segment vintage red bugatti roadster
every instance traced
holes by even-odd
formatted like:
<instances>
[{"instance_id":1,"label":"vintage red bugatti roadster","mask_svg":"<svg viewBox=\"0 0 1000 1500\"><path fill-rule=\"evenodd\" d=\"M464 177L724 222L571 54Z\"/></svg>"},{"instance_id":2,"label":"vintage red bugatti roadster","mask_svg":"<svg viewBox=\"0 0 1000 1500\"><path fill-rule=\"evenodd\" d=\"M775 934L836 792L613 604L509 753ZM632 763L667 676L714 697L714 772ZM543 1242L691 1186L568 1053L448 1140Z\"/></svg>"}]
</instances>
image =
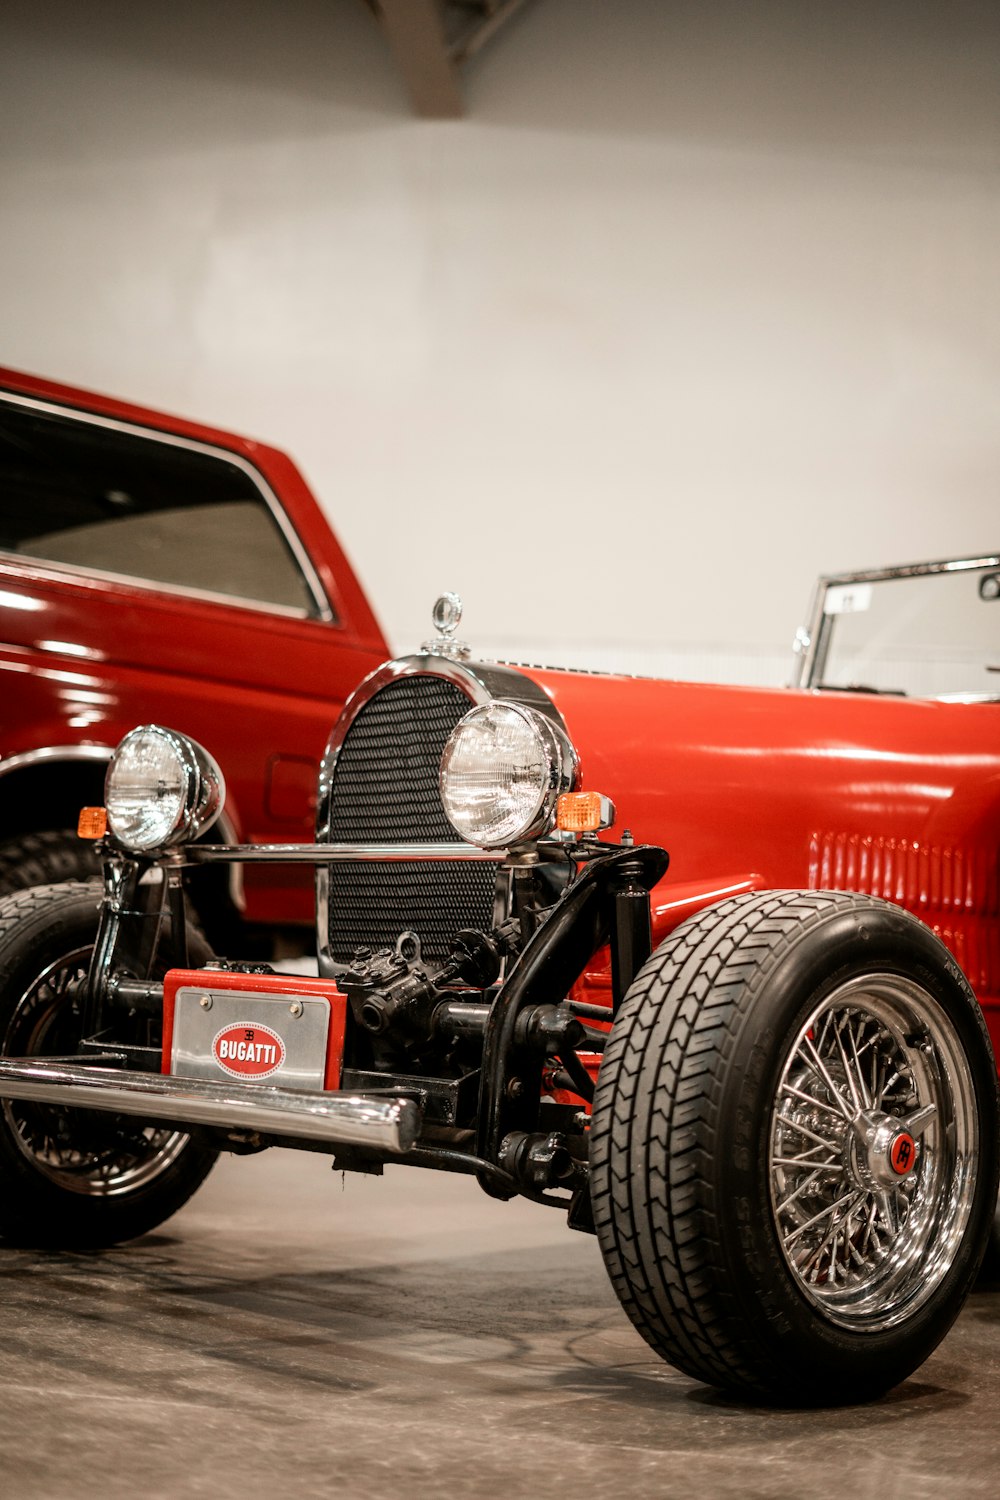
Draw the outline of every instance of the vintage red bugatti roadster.
<instances>
[{"instance_id":1,"label":"vintage red bugatti roadster","mask_svg":"<svg viewBox=\"0 0 1000 1500\"><path fill-rule=\"evenodd\" d=\"M341 1169L379 1173L387 1160L468 1173L494 1198L526 1197L566 1212L572 1228L596 1232L614 1287L637 1329L665 1358L698 1379L768 1399L815 1402L867 1399L907 1376L947 1332L978 1269L997 1200L997 1078L988 1034L1000 1017L998 555L822 580L799 650L794 690L731 688L476 663L456 638L458 600L439 600L436 639L364 680L334 727L320 774L316 843L266 847L205 842L225 798L220 772L205 749L169 728L148 724L125 735L108 768L104 807L84 810L80 832L98 839L104 885L49 885L0 902L0 1234L8 1243L103 1246L151 1230L189 1197L221 1150L247 1152L278 1144L329 1152ZM198 867L270 860L316 867L318 977L307 978L211 953L189 911L185 880Z\"/></svg>"}]
</instances>

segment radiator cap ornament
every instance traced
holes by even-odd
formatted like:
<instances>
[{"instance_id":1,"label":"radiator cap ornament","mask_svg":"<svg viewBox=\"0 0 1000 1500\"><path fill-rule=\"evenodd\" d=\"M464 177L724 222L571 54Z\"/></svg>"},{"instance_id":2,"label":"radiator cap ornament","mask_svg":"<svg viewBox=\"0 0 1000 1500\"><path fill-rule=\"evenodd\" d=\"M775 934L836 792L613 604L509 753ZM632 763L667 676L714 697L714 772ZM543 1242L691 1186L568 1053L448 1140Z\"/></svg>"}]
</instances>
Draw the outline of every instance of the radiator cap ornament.
<instances>
[{"instance_id":1,"label":"radiator cap ornament","mask_svg":"<svg viewBox=\"0 0 1000 1500\"><path fill-rule=\"evenodd\" d=\"M432 620L437 635L434 639L424 642L421 647L422 653L457 660L466 660L471 654L470 646L454 637L461 620L463 608L461 597L451 591L440 596L433 607Z\"/></svg>"}]
</instances>

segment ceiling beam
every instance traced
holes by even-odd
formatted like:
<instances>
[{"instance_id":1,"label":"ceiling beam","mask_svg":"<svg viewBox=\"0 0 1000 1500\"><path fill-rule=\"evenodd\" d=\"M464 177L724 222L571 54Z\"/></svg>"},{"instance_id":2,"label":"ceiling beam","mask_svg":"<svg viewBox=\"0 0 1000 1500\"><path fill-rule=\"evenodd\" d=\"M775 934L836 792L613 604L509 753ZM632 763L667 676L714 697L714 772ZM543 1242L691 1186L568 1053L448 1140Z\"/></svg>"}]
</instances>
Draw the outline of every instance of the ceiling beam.
<instances>
[{"instance_id":1,"label":"ceiling beam","mask_svg":"<svg viewBox=\"0 0 1000 1500\"><path fill-rule=\"evenodd\" d=\"M452 8L457 11L461 6L478 12L478 18L460 32L450 46L450 55L453 63L463 63L472 56L525 4L527 0L480 0L472 5L468 0L452 0Z\"/></svg>"},{"instance_id":2,"label":"ceiling beam","mask_svg":"<svg viewBox=\"0 0 1000 1500\"><path fill-rule=\"evenodd\" d=\"M439 0L378 0L377 11L381 26L407 88L415 113L426 118L459 118L463 113L462 96L446 37L444 18Z\"/></svg>"}]
</instances>

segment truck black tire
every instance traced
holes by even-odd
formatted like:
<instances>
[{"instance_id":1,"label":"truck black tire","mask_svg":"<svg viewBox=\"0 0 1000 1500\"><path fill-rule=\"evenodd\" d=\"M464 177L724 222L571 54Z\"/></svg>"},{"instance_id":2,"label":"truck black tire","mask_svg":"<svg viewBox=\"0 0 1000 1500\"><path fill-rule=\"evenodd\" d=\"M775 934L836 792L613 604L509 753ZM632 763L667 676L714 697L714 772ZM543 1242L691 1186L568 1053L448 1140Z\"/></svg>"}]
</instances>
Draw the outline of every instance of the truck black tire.
<instances>
[{"instance_id":1,"label":"truck black tire","mask_svg":"<svg viewBox=\"0 0 1000 1500\"><path fill-rule=\"evenodd\" d=\"M905 1378L930 1354L956 1318L980 1265L997 1201L998 1079L980 1007L955 961L928 928L903 910L873 898L837 893L780 891L737 896L688 920L653 954L632 985L615 1020L598 1078L591 1133L593 1211L600 1244L615 1291L639 1332L665 1359L697 1379L753 1397L790 1404L834 1404L871 1399Z\"/></svg>"},{"instance_id":2,"label":"truck black tire","mask_svg":"<svg viewBox=\"0 0 1000 1500\"><path fill-rule=\"evenodd\" d=\"M92 842L80 839L73 829L64 828L25 833L0 844L0 897L15 891L45 884L93 879L100 876L100 865Z\"/></svg>"},{"instance_id":3,"label":"truck black tire","mask_svg":"<svg viewBox=\"0 0 1000 1500\"><path fill-rule=\"evenodd\" d=\"M218 1153L203 1142L174 1129L114 1115L11 1100L0 1100L0 1240L8 1244L67 1248L91 1248L114 1244L149 1232L177 1211L204 1180ZM95 938L102 890L99 884L65 883L23 891L0 899L0 1054L9 1056L72 1055L81 1038L73 981L84 973ZM192 962L211 956L194 937Z\"/></svg>"},{"instance_id":4,"label":"truck black tire","mask_svg":"<svg viewBox=\"0 0 1000 1500\"><path fill-rule=\"evenodd\" d=\"M80 838L74 830L66 828L24 834L0 844L0 897L25 889L63 882L98 880L101 876L101 866L94 843ZM197 887L195 904L188 896L187 903L189 929L204 933L205 926L211 925L214 939L229 943L238 943L238 918L225 898L225 888L215 871L199 870L192 873L190 883Z\"/></svg>"}]
</instances>

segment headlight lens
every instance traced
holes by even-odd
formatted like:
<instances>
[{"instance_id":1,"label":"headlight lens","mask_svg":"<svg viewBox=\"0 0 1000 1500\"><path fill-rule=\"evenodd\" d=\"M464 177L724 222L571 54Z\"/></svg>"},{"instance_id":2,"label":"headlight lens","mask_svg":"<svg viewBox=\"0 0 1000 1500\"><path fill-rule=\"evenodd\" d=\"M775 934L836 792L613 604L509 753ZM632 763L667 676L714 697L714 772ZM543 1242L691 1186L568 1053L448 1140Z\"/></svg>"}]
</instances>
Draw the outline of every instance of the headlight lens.
<instances>
[{"instance_id":1,"label":"headlight lens","mask_svg":"<svg viewBox=\"0 0 1000 1500\"><path fill-rule=\"evenodd\" d=\"M161 726L148 724L132 731L118 745L109 766L104 789L109 828L122 844L135 852L144 852L190 840L211 826L221 811L225 800L225 786L222 774L212 757L197 742Z\"/></svg>"},{"instance_id":2,"label":"headlight lens","mask_svg":"<svg viewBox=\"0 0 1000 1500\"><path fill-rule=\"evenodd\" d=\"M524 705L498 700L472 710L456 725L445 746L440 767L440 790L445 813L461 838L483 848L506 847L542 834L549 827L556 798L571 786L577 765L571 746L554 724L543 715Z\"/></svg>"}]
</instances>

